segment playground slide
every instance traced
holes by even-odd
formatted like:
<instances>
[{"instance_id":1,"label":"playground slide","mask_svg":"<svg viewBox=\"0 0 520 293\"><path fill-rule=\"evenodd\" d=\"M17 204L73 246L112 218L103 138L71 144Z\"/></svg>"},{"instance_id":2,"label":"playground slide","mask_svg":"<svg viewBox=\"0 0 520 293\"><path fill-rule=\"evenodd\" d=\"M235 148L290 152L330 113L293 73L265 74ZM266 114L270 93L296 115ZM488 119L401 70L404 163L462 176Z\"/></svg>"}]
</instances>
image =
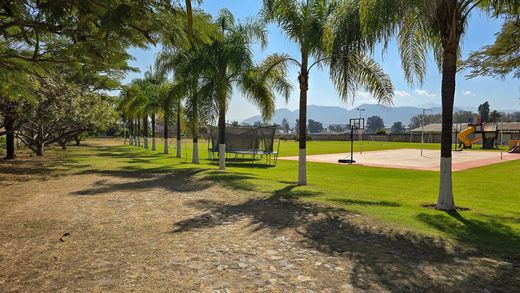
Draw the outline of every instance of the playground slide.
<instances>
[{"instance_id":1,"label":"playground slide","mask_svg":"<svg viewBox=\"0 0 520 293\"><path fill-rule=\"evenodd\" d=\"M459 140L465 145L463 146L468 148L471 147L472 143L473 143L479 140L477 139L474 141L468 138L468 134L469 135L474 132L475 132L476 128L473 126L469 126L468 128L461 131L458 135Z\"/></svg>"},{"instance_id":2,"label":"playground slide","mask_svg":"<svg viewBox=\"0 0 520 293\"><path fill-rule=\"evenodd\" d=\"M514 147L510 148L509 153L520 153L520 146L512 146Z\"/></svg>"}]
</instances>

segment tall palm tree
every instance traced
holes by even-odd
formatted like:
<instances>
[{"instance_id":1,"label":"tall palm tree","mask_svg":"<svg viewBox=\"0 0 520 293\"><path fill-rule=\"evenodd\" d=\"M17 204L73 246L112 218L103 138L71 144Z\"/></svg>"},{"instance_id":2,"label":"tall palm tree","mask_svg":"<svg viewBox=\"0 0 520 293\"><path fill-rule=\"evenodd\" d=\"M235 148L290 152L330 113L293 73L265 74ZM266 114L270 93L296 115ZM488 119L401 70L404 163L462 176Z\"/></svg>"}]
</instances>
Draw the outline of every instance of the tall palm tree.
<instances>
[{"instance_id":1,"label":"tall palm tree","mask_svg":"<svg viewBox=\"0 0 520 293\"><path fill-rule=\"evenodd\" d=\"M520 1L516 0L360 0L363 31L373 40L382 40L386 43L397 32L398 43L405 77L411 84L417 78L421 84L426 71L428 51L432 50L442 76L441 90L442 110L442 124L440 174L440 180L437 209L446 210L454 210L455 206L452 188L452 123L458 61L461 53L460 49L461 41L467 28L468 17L476 11L497 15L507 11L513 11L518 15Z\"/></svg>"},{"instance_id":2,"label":"tall palm tree","mask_svg":"<svg viewBox=\"0 0 520 293\"><path fill-rule=\"evenodd\" d=\"M299 101L299 154L298 185L307 185L306 171L307 103L307 94L309 87L309 74L312 68L330 65L330 77L344 101L348 101L353 98L359 85L365 87L380 102L391 103L393 95L393 87L388 76L383 72L379 65L365 54L366 47L357 45L352 45L363 38L359 31L359 17L354 17L348 22L342 22L337 14L357 16L358 7L354 1L308 0L265 0L262 13L265 21L277 23L286 35L297 44L300 50L299 59L284 55L279 59L285 62L296 64L299 69L298 81L300 90ZM347 38L337 38L342 35Z\"/></svg>"},{"instance_id":3,"label":"tall palm tree","mask_svg":"<svg viewBox=\"0 0 520 293\"><path fill-rule=\"evenodd\" d=\"M168 137L169 139L169 131L168 127L171 122L171 118L174 114L174 105L177 98L178 92L175 88L173 84L169 82L163 82L159 88L158 94L159 98L160 110L163 120L164 127L163 128L163 132L164 154L168 154L169 152Z\"/></svg>"},{"instance_id":4,"label":"tall palm tree","mask_svg":"<svg viewBox=\"0 0 520 293\"><path fill-rule=\"evenodd\" d=\"M184 115L191 132L193 143L193 148L192 163L199 164L198 141L198 127L201 122L207 122L206 117L212 117L215 111L212 102L213 91L211 87L212 83L203 83L203 79L201 79L201 74L207 63L206 57L201 49L201 46L194 46L188 49L166 48L157 56L156 64L162 71L174 73L175 81L175 89L179 95L185 98L185 104Z\"/></svg>"},{"instance_id":5,"label":"tall palm tree","mask_svg":"<svg viewBox=\"0 0 520 293\"><path fill-rule=\"evenodd\" d=\"M147 103L145 112L149 114L151 119L151 123L152 131L151 129L152 137L152 151L156 151L156 113L160 107L159 94L159 90L161 85L164 81L163 76L159 74L159 72L150 68L144 75L143 90L144 94L147 98Z\"/></svg>"},{"instance_id":6,"label":"tall palm tree","mask_svg":"<svg viewBox=\"0 0 520 293\"><path fill-rule=\"evenodd\" d=\"M202 47L201 53L204 57L204 68L201 74L205 83L205 87L213 92L218 113L218 123L219 165L221 170L225 170L225 139L226 113L233 89L236 86L249 100L260 108L264 118L269 119L274 111L275 91L289 98L290 85L285 79L286 67L272 56L268 57L261 65L254 65L252 49L253 42L258 41L264 48L266 44L266 32L264 24L254 20L241 24L236 24L233 15L227 10L221 10L216 22L222 35L211 44Z\"/></svg>"}]
</instances>

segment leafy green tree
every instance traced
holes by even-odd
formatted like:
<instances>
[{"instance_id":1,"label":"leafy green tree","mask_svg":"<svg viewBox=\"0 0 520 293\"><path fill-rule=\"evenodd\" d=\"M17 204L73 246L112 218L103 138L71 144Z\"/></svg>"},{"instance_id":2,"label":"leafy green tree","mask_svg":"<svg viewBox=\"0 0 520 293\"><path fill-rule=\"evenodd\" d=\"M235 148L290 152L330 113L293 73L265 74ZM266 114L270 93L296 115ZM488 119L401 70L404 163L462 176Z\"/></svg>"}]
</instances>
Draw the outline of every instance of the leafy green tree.
<instances>
[{"instance_id":1,"label":"leafy green tree","mask_svg":"<svg viewBox=\"0 0 520 293\"><path fill-rule=\"evenodd\" d=\"M453 121L456 123L467 123L473 121L473 118L477 115L471 111L457 111L459 112L455 112L453 116Z\"/></svg>"},{"instance_id":2,"label":"leafy green tree","mask_svg":"<svg viewBox=\"0 0 520 293\"><path fill-rule=\"evenodd\" d=\"M288 120L284 117L281 122L280 126L283 131L285 134L289 133L290 129L290 126Z\"/></svg>"},{"instance_id":3,"label":"leafy green tree","mask_svg":"<svg viewBox=\"0 0 520 293\"><path fill-rule=\"evenodd\" d=\"M348 100L355 95L358 85L365 86L380 102L390 102L393 95L393 88L389 78L375 62L365 54L367 50L359 30L359 22L358 7L356 1L341 1L319 0L310 1L290 0L264 0L263 14L266 21L277 23L284 32L300 48L300 55L297 59L286 55L277 56L280 62L289 62L295 64L299 69L298 81L300 90L299 107L299 121L307 121L307 94L309 87L309 73L312 68L330 65L330 77L343 100ZM306 144L307 128L305 123L300 123L299 128L299 162L298 185L307 185L306 166ZM357 40L360 45L353 45Z\"/></svg>"},{"instance_id":4,"label":"leafy green tree","mask_svg":"<svg viewBox=\"0 0 520 293\"><path fill-rule=\"evenodd\" d=\"M382 118L378 116L372 116L367 118L367 131L370 132L374 133L378 131L380 129L384 129L385 126Z\"/></svg>"},{"instance_id":5,"label":"leafy green tree","mask_svg":"<svg viewBox=\"0 0 520 293\"><path fill-rule=\"evenodd\" d=\"M6 155L5 159L11 160L15 160L15 139L16 133L26 121L24 113L30 111L36 102L34 95L34 91L39 85L38 81L27 74L22 72L10 71L4 71L0 70L0 127L3 131L0 130L0 136L6 135L5 145L6 149Z\"/></svg>"},{"instance_id":6,"label":"leafy green tree","mask_svg":"<svg viewBox=\"0 0 520 293\"><path fill-rule=\"evenodd\" d=\"M308 121L308 129L310 133L319 133L323 132L324 128L322 123L321 122L310 119Z\"/></svg>"},{"instance_id":7,"label":"leafy green tree","mask_svg":"<svg viewBox=\"0 0 520 293\"><path fill-rule=\"evenodd\" d=\"M65 0L43 1L29 0L25 1L4 1L0 6L0 33L2 37L0 41L0 77L15 73L18 77L23 74L31 75L37 78L44 78L59 68L65 66L67 71L62 77L69 82L70 79L84 89L97 90L117 87L118 79L123 77L124 72L132 69L127 62L131 57L125 50L130 47L145 47L150 43L156 43L166 30L172 38L184 33L179 27L179 9L174 2L149 0L137 1L116 0L112 1L97 1L93 0L71 1ZM2 99L16 100L27 99L27 95L13 97L2 93ZM22 124L9 119L20 116L8 115L7 126ZM9 138L6 146L11 149L13 129L8 131ZM10 78L11 83L18 80L21 86L28 85L19 78ZM9 157L14 153L9 149ZM32 103L27 100L23 104Z\"/></svg>"},{"instance_id":8,"label":"leafy green tree","mask_svg":"<svg viewBox=\"0 0 520 293\"><path fill-rule=\"evenodd\" d=\"M508 21L504 23L501 30L498 34L494 44L485 46L480 50L472 53L464 63L464 68L468 68L472 71L465 77L472 78L479 76L489 76L498 77L504 79L508 74L512 74L514 78L520 78L520 46L517 45L520 43L520 20L518 19Z\"/></svg>"},{"instance_id":9,"label":"leafy green tree","mask_svg":"<svg viewBox=\"0 0 520 293\"><path fill-rule=\"evenodd\" d=\"M499 122L503 116L504 115L496 110L494 110L490 113L489 117L489 121L492 122Z\"/></svg>"},{"instance_id":10,"label":"leafy green tree","mask_svg":"<svg viewBox=\"0 0 520 293\"><path fill-rule=\"evenodd\" d=\"M424 124L425 125L439 123L443 122L442 121L442 115L440 114L424 114L426 115L419 114L411 117L409 126L411 129L415 129L420 127Z\"/></svg>"},{"instance_id":11,"label":"leafy green tree","mask_svg":"<svg viewBox=\"0 0 520 293\"><path fill-rule=\"evenodd\" d=\"M37 89L35 93L38 100L37 105L30 111L25 113L27 121L21 127L17 135L29 148L35 152L37 156L43 156L45 146L54 143L58 143L65 149L66 143L76 136L86 132L100 131L115 123L117 115L113 107L113 100L108 97L89 91L82 90L78 85L65 82L64 80L57 78L47 78L42 81L42 86Z\"/></svg>"},{"instance_id":12,"label":"leafy green tree","mask_svg":"<svg viewBox=\"0 0 520 293\"><path fill-rule=\"evenodd\" d=\"M220 36L210 45L202 46L206 66L202 72L204 83L203 87L210 89L213 94L218 112L218 121L219 165L221 170L225 170L225 139L226 113L233 88L237 87L246 97L250 101L259 107L265 120L269 120L274 110L275 91L281 93L287 100L291 87L285 78L286 74L286 68L284 64L280 63L276 55L269 56L257 66L254 62L252 46L255 41L259 41L263 48L266 44L266 32L265 27L262 23L252 20L242 24L237 24L231 13L227 10L221 10L216 22L220 31Z\"/></svg>"},{"instance_id":13,"label":"leafy green tree","mask_svg":"<svg viewBox=\"0 0 520 293\"><path fill-rule=\"evenodd\" d=\"M480 117L481 118L483 122L489 121L490 107L489 103L487 101L480 105L479 105L478 109Z\"/></svg>"},{"instance_id":14,"label":"leafy green tree","mask_svg":"<svg viewBox=\"0 0 520 293\"><path fill-rule=\"evenodd\" d=\"M422 84L426 70L428 51L432 50L442 76L441 90L442 110L442 127L440 181L437 208L443 210L455 210L452 187L452 129L456 74L458 69L461 41L467 28L468 18L472 13L478 10L485 13L497 15L509 11L517 15L519 0L360 0L362 31L372 44L377 40L383 40L385 48L391 37L397 33L398 43L405 78L412 84L416 79Z\"/></svg>"},{"instance_id":15,"label":"leafy green tree","mask_svg":"<svg viewBox=\"0 0 520 293\"><path fill-rule=\"evenodd\" d=\"M391 133L400 134L405 133L405 128L402 122L398 121L396 123L395 121L391 128Z\"/></svg>"}]
</instances>

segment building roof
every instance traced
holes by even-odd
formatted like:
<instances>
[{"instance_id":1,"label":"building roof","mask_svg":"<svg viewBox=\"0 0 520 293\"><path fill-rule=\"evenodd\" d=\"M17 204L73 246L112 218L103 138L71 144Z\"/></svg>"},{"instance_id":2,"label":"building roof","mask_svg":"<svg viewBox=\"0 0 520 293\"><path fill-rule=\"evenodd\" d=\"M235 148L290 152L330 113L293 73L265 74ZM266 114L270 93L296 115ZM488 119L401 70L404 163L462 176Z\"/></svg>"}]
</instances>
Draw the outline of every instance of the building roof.
<instances>
[{"instance_id":1,"label":"building roof","mask_svg":"<svg viewBox=\"0 0 520 293\"><path fill-rule=\"evenodd\" d=\"M506 122L493 124L488 123L485 127L485 131L494 131L496 125L499 131L501 130L503 124L503 131L520 131L520 122ZM442 129L442 124L438 123L433 124L424 125L424 132L436 132L440 133ZM453 132L459 132L467 128L468 127L468 123L454 123L453 126ZM423 132L423 127L418 127L420 128L411 129L410 132Z\"/></svg>"}]
</instances>

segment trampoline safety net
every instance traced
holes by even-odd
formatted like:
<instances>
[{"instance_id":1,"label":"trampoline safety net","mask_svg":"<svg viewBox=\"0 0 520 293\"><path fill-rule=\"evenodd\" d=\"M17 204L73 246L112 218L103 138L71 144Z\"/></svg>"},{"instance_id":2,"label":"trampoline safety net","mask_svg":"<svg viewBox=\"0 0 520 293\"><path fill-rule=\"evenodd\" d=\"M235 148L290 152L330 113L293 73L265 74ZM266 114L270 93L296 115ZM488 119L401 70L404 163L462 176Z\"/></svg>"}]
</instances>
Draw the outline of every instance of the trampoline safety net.
<instances>
[{"instance_id":1,"label":"trampoline safety net","mask_svg":"<svg viewBox=\"0 0 520 293\"><path fill-rule=\"evenodd\" d=\"M228 126L226 128L225 138L226 148L226 153L256 156L268 156L269 162L271 154L275 156L275 164L278 152L274 150L275 133L276 133L277 126L254 127L248 126ZM219 149L218 144L218 127L210 127L209 153L218 153Z\"/></svg>"}]
</instances>

